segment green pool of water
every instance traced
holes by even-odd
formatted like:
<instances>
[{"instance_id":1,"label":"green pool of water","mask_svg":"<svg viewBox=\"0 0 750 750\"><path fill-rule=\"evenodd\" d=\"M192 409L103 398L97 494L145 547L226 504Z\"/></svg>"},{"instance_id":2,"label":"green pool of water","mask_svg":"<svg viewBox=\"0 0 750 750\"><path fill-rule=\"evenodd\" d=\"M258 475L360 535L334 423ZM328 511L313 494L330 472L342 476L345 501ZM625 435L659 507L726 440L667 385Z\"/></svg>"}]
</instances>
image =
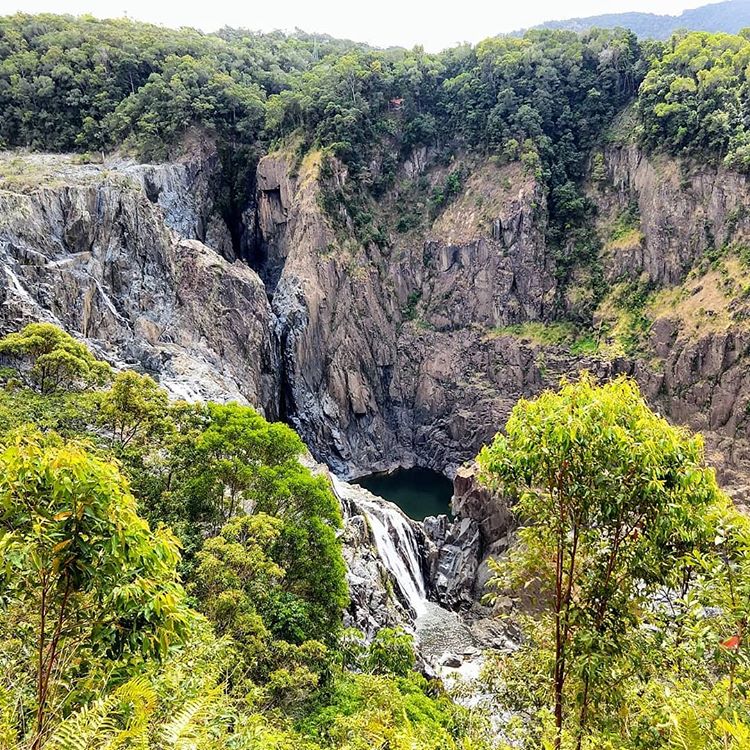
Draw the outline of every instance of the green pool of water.
<instances>
[{"instance_id":1,"label":"green pool of water","mask_svg":"<svg viewBox=\"0 0 750 750\"><path fill-rule=\"evenodd\" d=\"M372 474L353 481L373 493L399 506L410 518L420 521L427 517L450 513L450 502L453 490L452 482L443 475L428 469L418 468L400 469L390 473Z\"/></svg>"}]
</instances>

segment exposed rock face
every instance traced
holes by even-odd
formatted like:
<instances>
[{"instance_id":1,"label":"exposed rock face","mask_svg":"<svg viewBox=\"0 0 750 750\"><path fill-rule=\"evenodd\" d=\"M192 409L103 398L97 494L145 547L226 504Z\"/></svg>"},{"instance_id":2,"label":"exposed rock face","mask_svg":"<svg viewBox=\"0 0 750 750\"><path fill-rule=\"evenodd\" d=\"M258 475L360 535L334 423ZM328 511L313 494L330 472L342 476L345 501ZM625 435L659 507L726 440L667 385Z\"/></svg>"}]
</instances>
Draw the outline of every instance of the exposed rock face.
<instances>
[{"instance_id":1,"label":"exposed rock face","mask_svg":"<svg viewBox=\"0 0 750 750\"><path fill-rule=\"evenodd\" d=\"M228 262L235 248L215 205L221 166L209 142L202 142L181 162L156 166L119 162L103 167L74 164L64 157L27 157L34 168L28 180L0 187L1 327L6 331L32 319L54 320L87 339L105 355L152 370L175 392L189 397L246 398L272 417L283 411L317 455L344 476L417 464L452 473L501 427L518 398L531 395L586 366L602 375L626 371L638 377L651 401L673 420L706 431L725 480L741 487L748 451L745 442L750 387L744 370L748 335L740 329L714 332L698 340L686 337L667 318L656 321L651 340L660 367L644 362L599 362L493 330L511 323L547 319L556 293L555 267L545 246L546 207L544 193L517 165L476 167L460 194L425 233L394 237L388 250L351 241L345 247L320 207L319 155L312 153L298 166L282 153L264 157L257 171L257 210L248 213L246 233L257 228L257 266L265 285L245 264ZM648 159L631 146L606 151L607 184L595 191L602 215L611 217L636 202L641 216L641 238L604 256L608 279L643 274L656 285L677 282L704 249L750 238L750 193L746 178L716 167L681 173L675 162ZM429 167L431 154L419 152L403 168L417 174ZM344 185L348 175L339 165L331 178Z\"/></svg>"},{"instance_id":2,"label":"exposed rock face","mask_svg":"<svg viewBox=\"0 0 750 750\"><path fill-rule=\"evenodd\" d=\"M117 170L141 186L147 198L160 208L165 224L183 238L200 240L231 261L237 257L229 228L219 212L217 204L222 187L222 171L220 161L213 142L197 134L192 134L192 143L185 145L185 154L176 161L165 164L153 165L134 163L128 160L117 161L114 165Z\"/></svg>"},{"instance_id":3,"label":"exposed rock face","mask_svg":"<svg viewBox=\"0 0 750 750\"><path fill-rule=\"evenodd\" d=\"M292 421L315 455L344 477L416 464L456 475L453 522L443 518L412 526L429 593L450 608L474 608L489 575L486 559L507 549L514 524L511 511L476 484L471 471L458 468L501 428L518 398L531 396L586 367L602 377L625 371L637 377L650 401L672 420L704 431L722 481L741 499L749 496L750 450L747 439L750 370L746 367L750 332L738 326L691 339L668 316L657 320L650 334L654 360L604 362L513 335L501 328L513 323L548 320L557 291L555 268L545 243L546 201L542 189L516 166L480 166L427 232L396 237L387 249L353 240L344 243L320 207L319 155L311 154L298 166L283 154L268 155L258 166L256 203L247 210L245 234L257 231L253 269L233 259L237 246L215 207L220 164L208 146L182 162L157 166L123 162L103 167L74 165L62 157L29 157L46 175L0 185L0 331L7 332L31 320L51 320L80 336L110 360L145 368L181 397L248 400L271 418L282 416ZM628 146L606 151L607 185L595 192L603 217L616 215L635 202L641 215L640 236L603 257L608 280L642 275L655 285L677 284L706 249L750 238L750 194L746 177L710 167L682 175L673 162L654 162ZM348 622L372 635L378 627L411 621L414 613L383 565L364 506L343 498L347 522L344 538L353 601ZM414 154L404 169L422 174L432 158L427 151ZM332 179L344 185L348 177L339 164Z\"/></svg>"},{"instance_id":4,"label":"exposed rock face","mask_svg":"<svg viewBox=\"0 0 750 750\"><path fill-rule=\"evenodd\" d=\"M463 466L457 471L454 481L454 494L452 502L452 510L455 516L472 520L477 524L481 537L482 550L485 550L515 528L516 523L514 515L506 499L491 491L478 482L477 475L478 469L476 464Z\"/></svg>"},{"instance_id":5,"label":"exposed rock face","mask_svg":"<svg viewBox=\"0 0 750 750\"><path fill-rule=\"evenodd\" d=\"M469 608L475 602L474 585L481 556L481 540L477 522L469 518L460 518L451 524L446 515L435 519L426 519L424 523L425 533L436 546L430 578L436 600L451 609Z\"/></svg>"},{"instance_id":6,"label":"exposed rock face","mask_svg":"<svg viewBox=\"0 0 750 750\"><path fill-rule=\"evenodd\" d=\"M661 368L655 370L642 362L615 362L615 370L635 375L649 401L674 423L687 425L703 433L706 439L708 459L717 469L719 481L739 503L747 504L750 493L750 445L748 441L748 427L750 423L750 371L747 366L750 349L750 331L732 330L708 334L696 341L675 335L674 329L662 324L653 328L652 337L654 348L669 347L669 352Z\"/></svg>"},{"instance_id":7,"label":"exposed rock face","mask_svg":"<svg viewBox=\"0 0 750 750\"><path fill-rule=\"evenodd\" d=\"M412 626L422 607L427 592L424 583L424 572L426 551L424 534L419 524L409 519L395 506L356 485L346 483L334 477L332 486L342 506L345 524L342 538L350 596L350 604L345 614L345 625L358 628L369 640L381 627Z\"/></svg>"},{"instance_id":8,"label":"exposed rock face","mask_svg":"<svg viewBox=\"0 0 750 750\"><path fill-rule=\"evenodd\" d=\"M552 352L542 364L535 349L514 338L488 336L488 327L543 317L554 294L554 269L544 247L544 201L537 186L516 169L475 177L489 188L488 204L494 220L481 223L471 198L459 199L443 216L428 238L384 252L374 245L340 248L336 234L320 210L318 163L309 156L294 178L286 156L273 154L262 159L258 171L258 227L268 278L277 279L272 304L277 317L285 386L282 400L288 416L320 459L345 476L417 464L449 472L476 453L476 449L493 435L520 395L538 390L572 368L573 362ZM334 179L347 180L343 170Z\"/></svg>"},{"instance_id":9,"label":"exposed rock face","mask_svg":"<svg viewBox=\"0 0 750 750\"><path fill-rule=\"evenodd\" d=\"M508 548L516 523L512 510L504 498L492 492L478 482L476 464L459 467L454 480L454 493L452 501L453 521L445 516L424 519L424 533L435 549L430 556L429 577L437 601L452 610L470 610L483 597L490 574L488 562L491 557L496 557Z\"/></svg>"},{"instance_id":10,"label":"exposed rock face","mask_svg":"<svg viewBox=\"0 0 750 750\"><path fill-rule=\"evenodd\" d=\"M743 371L744 335L728 331L694 343L658 320L653 333L654 353L664 361L663 369L644 362L598 361L492 330L512 323L548 319L556 292L555 269L545 245L546 205L544 192L516 166L476 168L462 194L443 211L426 235L392 236L393 246L386 250L352 241L345 248L321 209L318 156L312 154L297 168L283 153L264 157L258 168L258 234L264 262L263 275L271 285L281 351L284 411L317 455L344 477L416 464L452 474L502 427L518 397L530 396L585 367L604 377L619 371L635 374L653 403L672 419L709 432L709 447L723 451L724 478L739 487L747 450L724 442L744 437L748 394ZM607 150L608 186L596 192L602 216L615 216L634 203L640 208L641 230L630 247L620 247L604 256L607 279L645 277L658 286L678 282L705 249L750 237L750 194L746 178L721 169L703 169L684 176L673 161L652 162L633 147ZM346 184L346 171L334 168L333 183ZM408 163L425 170L428 153Z\"/></svg>"},{"instance_id":11,"label":"exposed rock face","mask_svg":"<svg viewBox=\"0 0 750 750\"><path fill-rule=\"evenodd\" d=\"M610 280L639 277L658 287L681 283L696 262L707 252L717 252L730 245L746 246L750 240L750 183L747 177L716 166L689 167L664 157L649 158L633 145L606 149L605 159L608 181L591 192L604 223L632 205L637 206L641 230L632 247L621 247L604 255L605 273ZM612 371L635 375L650 402L672 421L705 433L710 461L717 467L720 481L740 503L749 498L750 448L748 441L750 381L747 359L750 349L750 333L742 321L723 330L690 333L682 329L680 320L667 314L653 322L649 343L657 363L617 361L612 364Z\"/></svg>"},{"instance_id":12,"label":"exposed rock face","mask_svg":"<svg viewBox=\"0 0 750 750\"><path fill-rule=\"evenodd\" d=\"M697 169L685 167L666 157L648 157L634 145L608 148L604 157L610 185L596 196L604 214L613 207L624 209L633 201L638 205L644 242L631 253L619 253L609 258L606 271L611 280L626 275L636 278L643 272L654 285L670 285L680 282L696 260L709 249L720 248L733 241L750 238L750 184L747 177L723 168L704 165Z\"/></svg>"},{"instance_id":13,"label":"exposed rock face","mask_svg":"<svg viewBox=\"0 0 750 750\"><path fill-rule=\"evenodd\" d=\"M0 329L6 332L34 319L51 321L84 338L109 360L143 368L155 374L176 395L191 398L237 399L250 401L272 418L277 415L279 381L270 309L262 282L246 264L229 261L188 234L199 229L197 214L181 201L195 183L181 179L194 173L186 167L125 167L123 172L81 167L53 158L43 165L53 172L43 185L0 185L0 299L2 303ZM161 185L157 203L148 198L144 183ZM168 226L168 221L189 233L181 236ZM139 182L132 177L137 172L143 181ZM158 201L167 205L166 215Z\"/></svg>"}]
</instances>

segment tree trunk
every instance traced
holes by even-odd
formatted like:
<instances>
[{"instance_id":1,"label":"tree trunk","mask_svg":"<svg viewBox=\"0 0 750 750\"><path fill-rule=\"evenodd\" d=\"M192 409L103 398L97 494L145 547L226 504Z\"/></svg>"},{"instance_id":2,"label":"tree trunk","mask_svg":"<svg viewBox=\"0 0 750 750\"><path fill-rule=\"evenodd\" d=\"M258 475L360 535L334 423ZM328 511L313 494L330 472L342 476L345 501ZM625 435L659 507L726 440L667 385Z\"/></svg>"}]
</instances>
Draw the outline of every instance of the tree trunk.
<instances>
[{"instance_id":1,"label":"tree trunk","mask_svg":"<svg viewBox=\"0 0 750 750\"><path fill-rule=\"evenodd\" d=\"M45 732L46 712L49 695L49 688L58 653L58 648L65 620L66 611L71 591L71 581L70 576L66 574L66 584L54 632L48 647L48 653L43 655L40 661L38 674L36 726L34 738L32 743L31 750L40 750L42 746ZM42 633L41 639L45 638Z\"/></svg>"},{"instance_id":2,"label":"tree trunk","mask_svg":"<svg viewBox=\"0 0 750 750\"><path fill-rule=\"evenodd\" d=\"M564 708L563 703L564 675L564 656L565 658L562 624L562 584L563 556L561 530L558 539L556 563L555 615L555 658L554 681L554 708L556 732L554 745L556 750L560 750L562 742L562 735Z\"/></svg>"}]
</instances>

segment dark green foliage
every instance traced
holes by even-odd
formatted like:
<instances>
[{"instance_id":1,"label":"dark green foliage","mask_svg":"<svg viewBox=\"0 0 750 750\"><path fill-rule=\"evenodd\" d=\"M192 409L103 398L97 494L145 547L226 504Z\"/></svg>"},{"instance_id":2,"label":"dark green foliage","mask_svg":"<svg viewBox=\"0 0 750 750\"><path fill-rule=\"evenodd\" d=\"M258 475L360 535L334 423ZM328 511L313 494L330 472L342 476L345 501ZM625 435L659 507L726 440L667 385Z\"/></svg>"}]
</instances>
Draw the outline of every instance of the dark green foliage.
<instances>
[{"instance_id":1,"label":"dark green foliage","mask_svg":"<svg viewBox=\"0 0 750 750\"><path fill-rule=\"evenodd\" d=\"M434 188L432 194L430 201L433 215L437 215L442 208L454 198L461 194L467 175L467 170L463 167L459 167L449 172L443 184Z\"/></svg>"},{"instance_id":2,"label":"dark green foliage","mask_svg":"<svg viewBox=\"0 0 750 750\"><path fill-rule=\"evenodd\" d=\"M345 50L354 44L311 35L258 34L242 29L226 29L216 34L205 34L192 29L173 30L126 20L98 20L91 17L16 14L0 20L0 143L58 150L111 148L124 136L132 137L133 145L145 154L160 155L174 143L174 138L187 127L200 124L217 129L221 134L248 144L255 140L263 118L263 103L266 93L275 93L289 86L290 74L309 68L322 55Z\"/></svg>"},{"instance_id":3,"label":"dark green foliage","mask_svg":"<svg viewBox=\"0 0 750 750\"><path fill-rule=\"evenodd\" d=\"M639 92L638 107L643 123L643 142L650 149L715 161L723 158L731 166L743 171L750 169L750 137L747 132L748 111L748 87L746 72L750 59L750 41L745 35L733 36L724 34L693 33L688 35L677 35L664 45L664 54L654 60Z\"/></svg>"},{"instance_id":4,"label":"dark green foliage","mask_svg":"<svg viewBox=\"0 0 750 750\"><path fill-rule=\"evenodd\" d=\"M415 290L410 293L407 301L407 305L403 313L405 319L410 321L417 319L417 307L422 297L422 292L419 290Z\"/></svg>"},{"instance_id":5,"label":"dark green foliage","mask_svg":"<svg viewBox=\"0 0 750 750\"><path fill-rule=\"evenodd\" d=\"M637 202L632 201L627 208L622 211L617 217L613 226L610 238L612 240L617 240L627 236L632 232L640 230L640 212Z\"/></svg>"},{"instance_id":6,"label":"dark green foliage","mask_svg":"<svg viewBox=\"0 0 750 750\"><path fill-rule=\"evenodd\" d=\"M380 674L392 674L406 677L414 669L415 663L414 645L410 636L402 632L388 628L384 628L379 631L370 646L368 655L365 662L368 670L373 673Z\"/></svg>"}]
</instances>

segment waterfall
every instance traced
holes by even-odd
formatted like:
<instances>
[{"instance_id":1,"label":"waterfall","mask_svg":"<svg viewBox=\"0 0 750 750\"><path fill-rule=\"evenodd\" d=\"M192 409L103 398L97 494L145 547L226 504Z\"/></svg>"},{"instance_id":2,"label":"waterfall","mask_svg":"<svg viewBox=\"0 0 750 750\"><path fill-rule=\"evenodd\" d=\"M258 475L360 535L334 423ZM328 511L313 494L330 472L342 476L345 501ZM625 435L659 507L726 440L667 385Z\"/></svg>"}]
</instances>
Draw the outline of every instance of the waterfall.
<instances>
[{"instance_id":1,"label":"waterfall","mask_svg":"<svg viewBox=\"0 0 750 750\"><path fill-rule=\"evenodd\" d=\"M425 612L427 598L418 545L414 531L407 518L395 505L379 498L360 488L353 488L332 475L333 488L338 497L349 501L367 518L380 559L385 567L393 577L400 590L402 599L415 613L417 618Z\"/></svg>"}]
</instances>

